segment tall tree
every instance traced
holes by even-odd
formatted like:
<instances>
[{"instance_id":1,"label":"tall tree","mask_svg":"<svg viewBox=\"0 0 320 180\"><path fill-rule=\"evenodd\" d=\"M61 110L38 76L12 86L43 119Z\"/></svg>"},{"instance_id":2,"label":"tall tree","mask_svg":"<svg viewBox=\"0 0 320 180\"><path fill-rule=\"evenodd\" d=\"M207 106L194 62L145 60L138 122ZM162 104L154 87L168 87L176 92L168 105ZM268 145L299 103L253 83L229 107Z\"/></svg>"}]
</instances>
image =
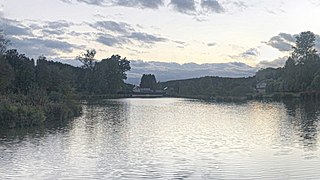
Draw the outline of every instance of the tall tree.
<instances>
[{"instance_id":1,"label":"tall tree","mask_svg":"<svg viewBox=\"0 0 320 180\"><path fill-rule=\"evenodd\" d=\"M121 58L121 56L117 55L112 55L110 58L104 59L97 63L94 69L93 74L93 81L90 83L94 86L93 87L95 93L109 93L113 94L118 92L124 84L123 80L127 78L126 75L126 71L130 71L130 62L125 58Z\"/></svg>"},{"instance_id":2,"label":"tall tree","mask_svg":"<svg viewBox=\"0 0 320 180\"><path fill-rule=\"evenodd\" d=\"M4 54L7 48L8 43L9 45L9 40L7 40L3 34L3 32L4 31L0 30L0 92L2 92L6 90L9 85L10 85L12 80L14 79L14 75L13 70L11 66L8 62L6 58L5 59Z\"/></svg>"},{"instance_id":3,"label":"tall tree","mask_svg":"<svg viewBox=\"0 0 320 180\"><path fill-rule=\"evenodd\" d=\"M94 49L90 49L92 50L86 50L86 53L84 53L80 56L77 56L76 59L80 61L82 64L83 62L83 68L87 69L92 71L94 68L95 64L95 60L94 58L96 54L96 50Z\"/></svg>"},{"instance_id":4,"label":"tall tree","mask_svg":"<svg viewBox=\"0 0 320 180\"><path fill-rule=\"evenodd\" d=\"M7 45L8 47L10 41L7 39L5 37L3 33L3 30L0 30L0 56L4 54L7 48Z\"/></svg>"},{"instance_id":5,"label":"tall tree","mask_svg":"<svg viewBox=\"0 0 320 180\"><path fill-rule=\"evenodd\" d=\"M143 88L149 88L153 90L157 89L156 88L156 84L157 85L156 79L154 74L143 74L142 78L141 79L140 87Z\"/></svg>"},{"instance_id":6,"label":"tall tree","mask_svg":"<svg viewBox=\"0 0 320 180\"><path fill-rule=\"evenodd\" d=\"M293 50L292 57L296 60L297 64L304 64L305 62L308 58L313 56L316 55L317 51L315 48L315 34L309 31L305 31L307 32L301 32L296 38L296 44L293 48Z\"/></svg>"}]
</instances>

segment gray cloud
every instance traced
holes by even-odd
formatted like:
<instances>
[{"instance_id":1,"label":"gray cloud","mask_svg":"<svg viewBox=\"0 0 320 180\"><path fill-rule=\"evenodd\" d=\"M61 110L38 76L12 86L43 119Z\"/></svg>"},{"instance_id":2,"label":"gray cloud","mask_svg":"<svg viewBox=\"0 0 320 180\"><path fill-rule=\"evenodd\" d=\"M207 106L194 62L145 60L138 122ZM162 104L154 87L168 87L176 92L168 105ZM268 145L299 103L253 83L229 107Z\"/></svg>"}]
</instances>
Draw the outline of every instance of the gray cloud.
<instances>
[{"instance_id":1,"label":"gray cloud","mask_svg":"<svg viewBox=\"0 0 320 180\"><path fill-rule=\"evenodd\" d=\"M204 10L218 13L224 12L224 8L221 5L217 0L201 0L201 6Z\"/></svg>"},{"instance_id":2,"label":"gray cloud","mask_svg":"<svg viewBox=\"0 0 320 180\"><path fill-rule=\"evenodd\" d=\"M71 27L69 26L73 25L73 23L65 21L52 21L50 22L50 21L45 23L47 24L43 26L45 27L43 28L56 29L61 29Z\"/></svg>"},{"instance_id":3,"label":"gray cloud","mask_svg":"<svg viewBox=\"0 0 320 180\"><path fill-rule=\"evenodd\" d=\"M218 45L215 43L208 43L207 46L212 47Z\"/></svg>"},{"instance_id":4,"label":"gray cloud","mask_svg":"<svg viewBox=\"0 0 320 180\"><path fill-rule=\"evenodd\" d=\"M154 44L158 42L163 42L168 40L168 39L154 35L142 32L136 31L132 26L128 24L123 22L105 21L99 21L97 22L89 25L94 28L101 31L101 33L99 33L99 38L98 36L97 41L103 44L111 47L116 46L120 47L125 44L130 43L130 44L134 42L134 41L139 42L145 44ZM118 34L117 36L105 33L106 30L111 32L114 33ZM177 43L179 42L180 43L178 40Z\"/></svg>"},{"instance_id":5,"label":"gray cloud","mask_svg":"<svg viewBox=\"0 0 320 180\"><path fill-rule=\"evenodd\" d=\"M69 30L70 27L74 25L73 23L65 21L48 21L50 22L45 22L44 25L40 26L41 25L34 25L33 29L40 29L44 36L57 36L61 35L68 34Z\"/></svg>"},{"instance_id":6,"label":"gray cloud","mask_svg":"<svg viewBox=\"0 0 320 180\"><path fill-rule=\"evenodd\" d=\"M266 68L270 67L275 68L282 67L284 66L286 61L289 58L287 57L283 57L276 59L272 61L262 61L257 64L256 67L260 69L262 68Z\"/></svg>"},{"instance_id":7,"label":"gray cloud","mask_svg":"<svg viewBox=\"0 0 320 180\"><path fill-rule=\"evenodd\" d=\"M1 26L2 26L7 37L11 42L9 48L13 48L18 49L18 51L25 54L30 57L35 58L39 56L39 55L54 56L59 54L59 52L63 52L70 53L75 49L84 48L84 46L75 45L62 40L60 40L64 38L47 38L53 35L60 35L65 34L66 28L70 26L70 23L64 21L46 22L38 24L32 24L29 26L22 24L22 22L2 18L0 21ZM43 34L43 36L38 36L34 34L34 30L40 30Z\"/></svg>"},{"instance_id":8,"label":"gray cloud","mask_svg":"<svg viewBox=\"0 0 320 180\"><path fill-rule=\"evenodd\" d=\"M82 46L74 45L64 41L54 40L50 39L30 38L31 37L25 38L18 38L13 37L9 38L11 42L11 47L14 48L18 49L20 52L25 54L34 58L40 56L40 55L53 56L58 55L58 52L72 52L74 48L75 49L83 48Z\"/></svg>"},{"instance_id":9,"label":"gray cloud","mask_svg":"<svg viewBox=\"0 0 320 180\"><path fill-rule=\"evenodd\" d=\"M276 36L274 36L267 42L263 42L268 45L269 45L274 48L279 49L277 50L285 52L290 51L294 49L292 48L295 44L296 40L296 36L298 36L298 34L293 34L295 35L284 33L280 33ZM320 51L320 36L316 34L315 37L316 37L315 42L315 46L318 51Z\"/></svg>"},{"instance_id":10,"label":"gray cloud","mask_svg":"<svg viewBox=\"0 0 320 180\"><path fill-rule=\"evenodd\" d=\"M42 29L42 33L47 36L54 35L61 35L65 34L65 31L57 29L57 30L46 29Z\"/></svg>"},{"instance_id":11,"label":"gray cloud","mask_svg":"<svg viewBox=\"0 0 320 180\"><path fill-rule=\"evenodd\" d=\"M87 4L96 5L102 6L106 4L105 3L108 1L100 0L77 0L78 2L82 2ZM65 2L71 2L71 0L67 1L69 0L62 0Z\"/></svg>"},{"instance_id":12,"label":"gray cloud","mask_svg":"<svg viewBox=\"0 0 320 180\"><path fill-rule=\"evenodd\" d=\"M156 75L157 80L162 82L170 80L191 78L207 76L235 77L244 77L253 76L257 70L256 68L247 65L243 63L236 62L228 63L216 63L200 64L192 63L180 64L172 62L170 63L166 62L148 61L150 62L140 61L131 61L130 66L131 64L131 70L128 74L127 82L134 84L139 84L142 74L147 74L151 73Z\"/></svg>"},{"instance_id":13,"label":"gray cloud","mask_svg":"<svg viewBox=\"0 0 320 180\"><path fill-rule=\"evenodd\" d=\"M163 6L163 0L118 0L114 2L117 5L131 7L150 8L153 9L157 9L161 6Z\"/></svg>"},{"instance_id":14,"label":"gray cloud","mask_svg":"<svg viewBox=\"0 0 320 180\"><path fill-rule=\"evenodd\" d=\"M97 21L96 23L92 24L90 24L90 26L99 30L108 30L112 32L120 33L124 34L125 33L129 33L127 32L135 30L129 25L129 24L121 22L118 23L113 21Z\"/></svg>"},{"instance_id":15,"label":"gray cloud","mask_svg":"<svg viewBox=\"0 0 320 180\"><path fill-rule=\"evenodd\" d=\"M131 41L122 38L120 37L113 36L108 34L103 34L105 35L100 35L96 40L101 43L108 46L113 47L121 47L124 43L128 43Z\"/></svg>"},{"instance_id":16,"label":"gray cloud","mask_svg":"<svg viewBox=\"0 0 320 180\"><path fill-rule=\"evenodd\" d=\"M1 28L3 29L4 33L5 34L9 36L19 36L26 35L28 36L32 35L32 31L27 27L20 23L20 22L7 19L3 18L1 18L0 23Z\"/></svg>"},{"instance_id":17,"label":"gray cloud","mask_svg":"<svg viewBox=\"0 0 320 180\"><path fill-rule=\"evenodd\" d=\"M153 44L157 42L163 42L168 40L165 38L155 36L150 34L138 32L133 32L129 35L124 37L126 37L127 38L136 40L144 43Z\"/></svg>"},{"instance_id":18,"label":"gray cloud","mask_svg":"<svg viewBox=\"0 0 320 180\"><path fill-rule=\"evenodd\" d=\"M163 0L74 0L77 2L85 3L90 5L105 6L113 6L117 5L120 6L131 7L146 8L157 9L161 6L163 6ZM72 0L60 0L63 2L67 3L71 3L74 1Z\"/></svg>"},{"instance_id":19,"label":"gray cloud","mask_svg":"<svg viewBox=\"0 0 320 180\"><path fill-rule=\"evenodd\" d=\"M284 33L279 33L279 35L272 37L268 42L264 42L268 45L269 45L274 48L278 49L280 51L288 51L292 50L292 46L294 45L295 41L295 36L290 34Z\"/></svg>"},{"instance_id":20,"label":"gray cloud","mask_svg":"<svg viewBox=\"0 0 320 180\"><path fill-rule=\"evenodd\" d=\"M196 8L194 0L171 0L170 5L171 5L175 8L174 9L178 11L178 12L185 13L189 14L195 12L196 10Z\"/></svg>"},{"instance_id":21,"label":"gray cloud","mask_svg":"<svg viewBox=\"0 0 320 180\"><path fill-rule=\"evenodd\" d=\"M249 49L239 55L244 58L255 57L259 55L260 54L258 49L256 48L251 48Z\"/></svg>"}]
</instances>

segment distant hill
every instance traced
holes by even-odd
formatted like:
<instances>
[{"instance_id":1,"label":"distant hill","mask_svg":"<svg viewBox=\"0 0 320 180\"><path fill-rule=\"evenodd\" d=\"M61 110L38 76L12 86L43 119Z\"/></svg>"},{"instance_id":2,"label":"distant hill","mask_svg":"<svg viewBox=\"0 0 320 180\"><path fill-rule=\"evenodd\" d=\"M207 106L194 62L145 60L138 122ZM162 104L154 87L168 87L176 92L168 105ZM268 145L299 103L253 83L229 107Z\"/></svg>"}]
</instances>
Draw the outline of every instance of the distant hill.
<instances>
[{"instance_id":1,"label":"distant hill","mask_svg":"<svg viewBox=\"0 0 320 180\"><path fill-rule=\"evenodd\" d=\"M141 78L143 74L155 74L158 81L164 82L165 81L183 79L187 79L208 76L231 77L245 77L254 76L258 69L250 66L246 64L238 62L224 63L210 63L202 64L190 63L180 64L172 62L145 61L137 60L131 60L130 63L131 67L131 71L128 72L128 79L125 81L128 83L135 84L139 84Z\"/></svg>"},{"instance_id":2,"label":"distant hill","mask_svg":"<svg viewBox=\"0 0 320 180\"><path fill-rule=\"evenodd\" d=\"M130 60L131 71L127 72L128 78L125 83L135 84L138 85L143 74L155 74L157 81L163 82L173 80L187 79L208 76L231 77L247 77L255 75L258 70L258 68L250 66L244 63L239 62L221 63L204 63L206 64L189 63L181 64L173 62L146 61L138 60ZM81 66L81 62L71 59L64 60L56 59L54 61L70 64L74 66Z\"/></svg>"}]
</instances>

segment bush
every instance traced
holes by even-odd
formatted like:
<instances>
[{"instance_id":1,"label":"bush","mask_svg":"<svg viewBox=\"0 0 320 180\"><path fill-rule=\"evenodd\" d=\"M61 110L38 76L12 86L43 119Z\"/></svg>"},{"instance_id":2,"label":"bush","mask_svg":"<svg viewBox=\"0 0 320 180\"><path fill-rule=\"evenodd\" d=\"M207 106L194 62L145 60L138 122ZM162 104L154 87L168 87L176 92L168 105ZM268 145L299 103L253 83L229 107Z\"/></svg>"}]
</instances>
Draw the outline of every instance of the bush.
<instances>
[{"instance_id":1,"label":"bush","mask_svg":"<svg viewBox=\"0 0 320 180\"><path fill-rule=\"evenodd\" d=\"M35 126L43 124L46 118L44 113L43 108L35 106L23 105L19 103L14 103L7 101L2 101L0 104L0 121L1 127L14 128L19 128Z\"/></svg>"}]
</instances>

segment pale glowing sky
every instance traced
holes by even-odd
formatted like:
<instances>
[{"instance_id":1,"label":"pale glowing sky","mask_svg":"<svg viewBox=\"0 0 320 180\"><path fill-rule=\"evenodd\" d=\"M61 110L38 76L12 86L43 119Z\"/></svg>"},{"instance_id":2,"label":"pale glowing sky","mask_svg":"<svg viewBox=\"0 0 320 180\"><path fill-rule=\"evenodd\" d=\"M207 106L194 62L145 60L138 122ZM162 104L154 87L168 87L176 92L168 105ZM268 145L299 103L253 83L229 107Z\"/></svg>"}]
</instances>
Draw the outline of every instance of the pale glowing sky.
<instances>
[{"instance_id":1,"label":"pale glowing sky","mask_svg":"<svg viewBox=\"0 0 320 180\"><path fill-rule=\"evenodd\" d=\"M31 0L0 0L1 8L1 27L12 42L12 46L17 48L28 56L34 57L45 55L51 58L73 58L88 48L94 48L98 51L97 58L104 58L116 54L132 59L185 63L190 62L203 63L242 62L253 66L264 60L272 62L276 59L288 55L288 46L294 42L293 35L308 30L320 35L320 25L318 17L320 17L320 1L316 0L163 0Z\"/></svg>"}]
</instances>

